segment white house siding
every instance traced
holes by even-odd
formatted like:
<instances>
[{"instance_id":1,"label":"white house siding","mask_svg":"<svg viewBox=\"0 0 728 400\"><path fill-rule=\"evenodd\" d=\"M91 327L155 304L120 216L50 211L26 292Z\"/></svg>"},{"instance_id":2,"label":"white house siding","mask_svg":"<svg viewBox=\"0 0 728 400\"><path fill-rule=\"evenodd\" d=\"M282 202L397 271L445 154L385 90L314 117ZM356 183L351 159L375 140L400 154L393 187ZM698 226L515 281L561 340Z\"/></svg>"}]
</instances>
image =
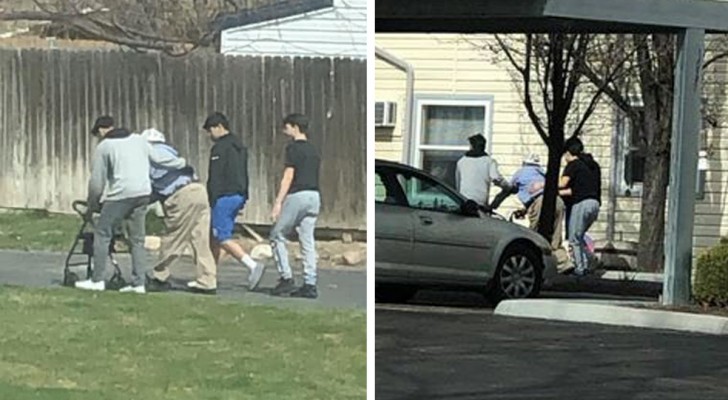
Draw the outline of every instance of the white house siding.
<instances>
[{"instance_id":1,"label":"white house siding","mask_svg":"<svg viewBox=\"0 0 728 400\"><path fill-rule=\"evenodd\" d=\"M523 155L530 152L538 152L545 162L546 149L526 114L514 80L504 64L498 65L492 62L487 52L476 49L473 45L474 36L440 34L436 35L416 34L376 34L376 45L411 64L415 71L415 96L429 94L457 96L464 95L493 96L492 152L501 165L501 172L508 177L520 166ZM706 178L705 199L696 201L695 238L694 247L696 252L717 242L721 236L728 235L728 139L728 110L723 99L724 117L720 118L721 127L707 131L704 147L711 148L710 167ZM397 127L376 129L375 150L377 158L403 161L404 140L402 136L402 124L405 96L405 74L377 58L375 65L375 101L398 101ZM603 204L599 218L590 232L597 240L606 238L608 193L611 176L611 140L615 127L615 116L612 106L604 100L586 127L582 138L588 151L592 152L602 167ZM619 241L638 241L641 201L639 197L618 197L615 214L615 239ZM717 89L725 87L728 64L720 63L705 73L714 86L705 89L707 95L715 97ZM516 198L512 196L502 207L506 213L518 205ZM722 93L717 95L725 99L725 88ZM492 197L498 190L491 190Z\"/></svg>"},{"instance_id":2,"label":"white house siding","mask_svg":"<svg viewBox=\"0 0 728 400\"><path fill-rule=\"evenodd\" d=\"M221 43L221 53L231 55L275 56L290 57L327 57L366 58L367 41L366 28L367 0L334 0L334 7L327 8L290 17L229 29L222 32Z\"/></svg>"}]
</instances>

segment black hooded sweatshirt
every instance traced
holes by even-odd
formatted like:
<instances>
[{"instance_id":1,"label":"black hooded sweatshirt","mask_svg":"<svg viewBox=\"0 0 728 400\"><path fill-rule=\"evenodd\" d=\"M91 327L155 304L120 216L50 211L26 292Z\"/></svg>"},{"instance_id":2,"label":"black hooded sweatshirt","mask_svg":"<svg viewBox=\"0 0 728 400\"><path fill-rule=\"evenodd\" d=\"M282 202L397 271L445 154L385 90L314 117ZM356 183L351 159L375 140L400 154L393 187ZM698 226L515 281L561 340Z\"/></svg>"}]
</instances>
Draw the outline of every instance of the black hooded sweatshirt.
<instances>
[{"instance_id":1,"label":"black hooded sweatshirt","mask_svg":"<svg viewBox=\"0 0 728 400\"><path fill-rule=\"evenodd\" d=\"M570 177L568 186L572 191L572 195L565 198L569 204L573 205L587 199L592 199L597 200L601 205L601 173L599 164L594 159L591 154L583 154L580 155L577 159L567 164L562 175Z\"/></svg>"},{"instance_id":2,"label":"black hooded sweatshirt","mask_svg":"<svg viewBox=\"0 0 728 400\"><path fill-rule=\"evenodd\" d=\"M207 188L210 205L213 207L217 199L223 196L238 194L244 196L247 200L248 194L248 183L247 150L238 137L230 133L216 140L211 150L209 165Z\"/></svg>"}]
</instances>

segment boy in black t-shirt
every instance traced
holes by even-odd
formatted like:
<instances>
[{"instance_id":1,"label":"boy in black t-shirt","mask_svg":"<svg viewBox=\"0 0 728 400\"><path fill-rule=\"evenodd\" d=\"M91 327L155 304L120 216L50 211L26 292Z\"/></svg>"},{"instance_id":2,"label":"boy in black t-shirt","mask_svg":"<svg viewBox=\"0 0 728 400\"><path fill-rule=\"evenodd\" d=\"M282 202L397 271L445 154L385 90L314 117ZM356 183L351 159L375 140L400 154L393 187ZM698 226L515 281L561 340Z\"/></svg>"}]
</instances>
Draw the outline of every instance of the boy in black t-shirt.
<instances>
[{"instance_id":1,"label":"boy in black t-shirt","mask_svg":"<svg viewBox=\"0 0 728 400\"><path fill-rule=\"evenodd\" d=\"M280 276L279 283L273 291L273 295L290 295L296 297L317 298L317 258L314 237L315 224L320 210L319 177L320 157L317 150L307 139L308 125L308 118L300 114L292 114L283 119L283 132L294 140L286 146L285 159L285 167L280 189L270 216L276 222L269 237ZM298 228L304 269L304 285L296 290L289 262L286 246L286 237L294 228Z\"/></svg>"},{"instance_id":2,"label":"boy in black t-shirt","mask_svg":"<svg viewBox=\"0 0 728 400\"><path fill-rule=\"evenodd\" d=\"M588 259L585 238L585 234L598 217L599 210L601 203L601 177L600 166L591 155L583 152L583 143L577 138L571 138L565 143L566 147L565 157L567 164L563 172L559 185L559 193L571 207L570 215L567 220L568 228L568 239L572 248L575 266L574 274L579 275L585 275L588 271Z\"/></svg>"}]
</instances>

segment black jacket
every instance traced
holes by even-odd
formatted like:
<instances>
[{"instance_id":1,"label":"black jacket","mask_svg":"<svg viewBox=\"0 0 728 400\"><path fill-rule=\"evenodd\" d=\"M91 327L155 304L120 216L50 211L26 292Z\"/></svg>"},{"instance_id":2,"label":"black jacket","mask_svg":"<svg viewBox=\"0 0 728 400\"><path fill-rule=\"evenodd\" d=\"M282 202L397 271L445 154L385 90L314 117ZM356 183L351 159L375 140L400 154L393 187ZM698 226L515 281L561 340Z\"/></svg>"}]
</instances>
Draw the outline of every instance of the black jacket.
<instances>
[{"instance_id":1,"label":"black jacket","mask_svg":"<svg viewBox=\"0 0 728 400\"><path fill-rule=\"evenodd\" d=\"M214 206L216 200L220 197L227 195L239 194L248 197L248 180L247 157L247 150L243 145L240 139L232 133L230 133L216 140L211 150L209 165L207 188L210 205Z\"/></svg>"},{"instance_id":2,"label":"black jacket","mask_svg":"<svg viewBox=\"0 0 728 400\"><path fill-rule=\"evenodd\" d=\"M596 193L595 198L601 206L601 172L600 165L596 162L591 154L585 153L580 156L580 159L587 167L592 173L596 184Z\"/></svg>"}]
</instances>

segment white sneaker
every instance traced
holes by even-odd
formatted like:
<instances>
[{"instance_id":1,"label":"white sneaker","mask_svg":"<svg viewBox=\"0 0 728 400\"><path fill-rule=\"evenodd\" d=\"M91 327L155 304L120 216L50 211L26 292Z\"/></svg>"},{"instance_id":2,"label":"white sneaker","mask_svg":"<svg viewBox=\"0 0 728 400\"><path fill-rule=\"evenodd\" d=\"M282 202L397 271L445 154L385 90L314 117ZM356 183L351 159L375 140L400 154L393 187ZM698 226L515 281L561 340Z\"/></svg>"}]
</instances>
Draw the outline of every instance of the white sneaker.
<instances>
[{"instance_id":1,"label":"white sneaker","mask_svg":"<svg viewBox=\"0 0 728 400\"><path fill-rule=\"evenodd\" d=\"M145 294L146 292L144 284L139 286L128 286L124 287L119 290L120 293L129 293L131 292L141 294Z\"/></svg>"},{"instance_id":2,"label":"white sneaker","mask_svg":"<svg viewBox=\"0 0 728 400\"><path fill-rule=\"evenodd\" d=\"M196 281L191 281L187 283L187 285L188 289L194 292L205 293L209 293L211 294L216 293L216 288L211 289L203 286Z\"/></svg>"},{"instance_id":3,"label":"white sneaker","mask_svg":"<svg viewBox=\"0 0 728 400\"><path fill-rule=\"evenodd\" d=\"M103 281L95 282L90 279L87 280L79 281L75 282L74 286L79 289L85 290L98 291L105 291L105 282Z\"/></svg>"},{"instance_id":4,"label":"white sneaker","mask_svg":"<svg viewBox=\"0 0 728 400\"><path fill-rule=\"evenodd\" d=\"M266 265L260 262L258 262L255 267L251 270L248 278L249 288L250 291L254 291L259 285L261 281L266 268Z\"/></svg>"}]
</instances>

